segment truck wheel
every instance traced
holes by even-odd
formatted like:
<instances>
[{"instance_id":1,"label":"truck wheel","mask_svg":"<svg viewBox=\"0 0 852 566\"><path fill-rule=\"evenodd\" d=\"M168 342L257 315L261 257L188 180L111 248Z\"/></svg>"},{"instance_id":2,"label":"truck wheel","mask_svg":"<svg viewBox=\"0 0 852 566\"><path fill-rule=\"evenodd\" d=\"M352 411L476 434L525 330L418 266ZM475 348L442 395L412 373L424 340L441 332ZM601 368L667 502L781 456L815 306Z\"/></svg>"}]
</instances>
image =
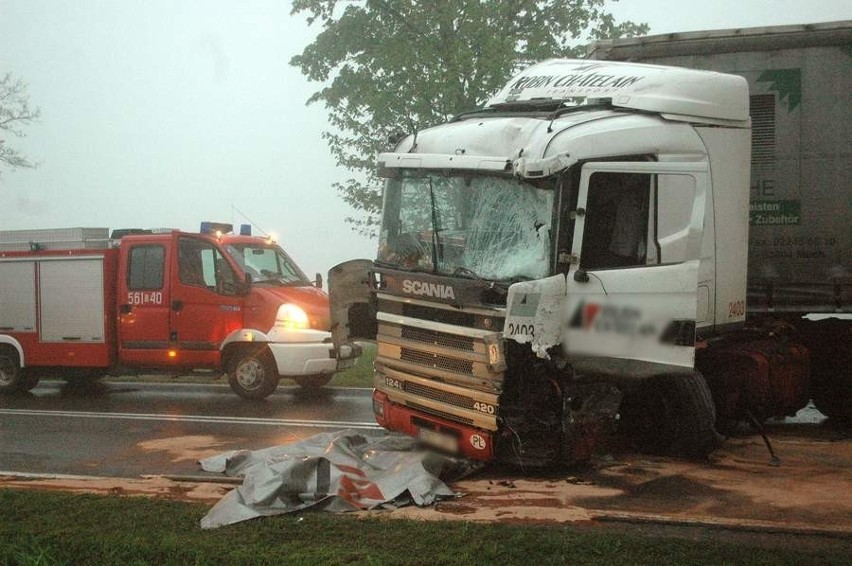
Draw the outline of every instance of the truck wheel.
<instances>
[{"instance_id":1,"label":"truck wheel","mask_svg":"<svg viewBox=\"0 0 852 566\"><path fill-rule=\"evenodd\" d=\"M0 351L0 393L29 391L37 385L38 381L38 377L31 374L20 367L18 360L17 353L9 353L6 348Z\"/></svg>"},{"instance_id":2,"label":"truck wheel","mask_svg":"<svg viewBox=\"0 0 852 566\"><path fill-rule=\"evenodd\" d=\"M715 428L715 410L710 391L704 378L698 371L685 374L659 376L650 379L626 394L620 412L619 429L628 436L639 450L654 454L680 456L691 458L704 458L717 447L721 439Z\"/></svg>"},{"instance_id":3,"label":"truck wheel","mask_svg":"<svg viewBox=\"0 0 852 566\"><path fill-rule=\"evenodd\" d=\"M280 377L274 359L267 349L257 351L245 350L236 354L236 359L228 373L229 384L233 391L245 399L256 400L264 399L274 392L278 385Z\"/></svg>"},{"instance_id":4,"label":"truck wheel","mask_svg":"<svg viewBox=\"0 0 852 566\"><path fill-rule=\"evenodd\" d=\"M315 374L317 375L296 376L292 377L296 384L307 390L317 390L323 387L329 383L334 375L331 374Z\"/></svg>"}]
</instances>

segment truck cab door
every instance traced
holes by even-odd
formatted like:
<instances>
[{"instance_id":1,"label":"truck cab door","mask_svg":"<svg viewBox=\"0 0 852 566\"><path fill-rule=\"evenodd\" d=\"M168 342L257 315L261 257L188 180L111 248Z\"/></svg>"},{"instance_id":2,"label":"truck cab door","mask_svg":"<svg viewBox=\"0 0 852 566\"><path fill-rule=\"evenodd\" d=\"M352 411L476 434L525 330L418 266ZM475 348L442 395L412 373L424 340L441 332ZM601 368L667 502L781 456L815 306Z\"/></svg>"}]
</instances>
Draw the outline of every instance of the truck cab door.
<instances>
[{"instance_id":1,"label":"truck cab door","mask_svg":"<svg viewBox=\"0 0 852 566\"><path fill-rule=\"evenodd\" d=\"M173 238L175 253L171 282L170 323L170 340L176 352L173 361L175 365L198 367L215 367L218 363L220 345L229 334L243 327L243 304L242 279L216 244L209 239L181 234Z\"/></svg>"},{"instance_id":2,"label":"truck cab door","mask_svg":"<svg viewBox=\"0 0 852 566\"><path fill-rule=\"evenodd\" d=\"M160 365L168 359L169 341L169 306L170 302L169 285L171 251L165 240L155 241L123 242L120 249L120 264L118 276L118 351L120 363L130 365Z\"/></svg>"},{"instance_id":3,"label":"truck cab door","mask_svg":"<svg viewBox=\"0 0 852 566\"><path fill-rule=\"evenodd\" d=\"M566 352L580 371L613 372L639 377L693 366L699 267L709 168L705 162L608 162L584 164L581 174L572 245L572 262L567 277L567 312L562 336Z\"/></svg>"},{"instance_id":4,"label":"truck cab door","mask_svg":"<svg viewBox=\"0 0 852 566\"><path fill-rule=\"evenodd\" d=\"M377 305L375 276L372 271L373 262L364 258L345 262L332 267L328 275L329 295L330 301L332 338L336 351L343 344L356 340L375 340L377 333Z\"/></svg>"}]
</instances>

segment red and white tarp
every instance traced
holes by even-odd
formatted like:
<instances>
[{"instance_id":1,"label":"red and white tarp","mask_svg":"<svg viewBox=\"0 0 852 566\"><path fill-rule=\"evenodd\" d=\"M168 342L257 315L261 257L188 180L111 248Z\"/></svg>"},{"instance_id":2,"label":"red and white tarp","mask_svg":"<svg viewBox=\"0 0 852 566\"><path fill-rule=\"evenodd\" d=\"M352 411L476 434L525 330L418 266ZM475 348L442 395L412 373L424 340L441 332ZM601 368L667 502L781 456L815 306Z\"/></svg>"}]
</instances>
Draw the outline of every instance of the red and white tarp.
<instances>
[{"instance_id":1,"label":"red and white tarp","mask_svg":"<svg viewBox=\"0 0 852 566\"><path fill-rule=\"evenodd\" d=\"M201 522L202 528L209 529L258 517L294 512L308 509L337 512L409 505L428 506L440 499L455 497L454 492L443 482L455 480L478 469L482 465L469 460L443 455L424 449L412 438L383 432L369 433L348 430L321 434L296 443L254 451L232 451L201 460L200 465L204 471L244 477L243 484L230 492L211 509Z\"/></svg>"}]
</instances>

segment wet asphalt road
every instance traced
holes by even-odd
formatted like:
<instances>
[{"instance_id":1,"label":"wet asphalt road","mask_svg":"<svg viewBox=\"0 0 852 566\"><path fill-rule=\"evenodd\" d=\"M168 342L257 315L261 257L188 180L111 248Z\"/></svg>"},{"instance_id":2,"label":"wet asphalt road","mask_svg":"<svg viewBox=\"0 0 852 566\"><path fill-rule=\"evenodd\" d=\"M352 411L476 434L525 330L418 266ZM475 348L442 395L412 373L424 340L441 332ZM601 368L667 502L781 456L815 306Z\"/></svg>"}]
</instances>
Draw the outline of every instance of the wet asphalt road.
<instances>
[{"instance_id":1,"label":"wet asphalt road","mask_svg":"<svg viewBox=\"0 0 852 566\"><path fill-rule=\"evenodd\" d=\"M196 475L201 473L196 463L198 458L233 449L256 449L293 442L315 434L348 428L378 429L373 419L369 389L329 388L309 393L298 388L281 386L274 395L261 402L250 402L237 397L226 385L105 382L86 387L70 386L63 381L44 381L28 395L0 396L0 472L36 473L134 477L145 474Z\"/></svg>"},{"instance_id":2,"label":"wet asphalt road","mask_svg":"<svg viewBox=\"0 0 852 566\"><path fill-rule=\"evenodd\" d=\"M352 428L359 430L380 430L373 420L370 389L324 388L316 392L308 392L296 387L280 386L274 395L260 402L250 402L237 397L227 385L205 384L106 382L85 386L67 384L63 381L43 381L31 393L17 396L0 396L0 472L131 477L142 475L203 475L197 464L198 459L225 451L239 449L259 449L293 442L320 433ZM818 425L826 418L810 405L792 419L770 421L771 429Z\"/></svg>"}]
</instances>

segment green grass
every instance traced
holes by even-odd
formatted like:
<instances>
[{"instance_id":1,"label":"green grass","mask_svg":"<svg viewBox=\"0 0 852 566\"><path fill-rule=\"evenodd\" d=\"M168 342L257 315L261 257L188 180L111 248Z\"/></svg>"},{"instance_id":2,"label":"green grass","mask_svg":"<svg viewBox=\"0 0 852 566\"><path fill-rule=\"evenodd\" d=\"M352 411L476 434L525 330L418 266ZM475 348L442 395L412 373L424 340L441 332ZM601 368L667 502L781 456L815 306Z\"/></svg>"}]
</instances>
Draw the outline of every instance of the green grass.
<instances>
[{"instance_id":1,"label":"green grass","mask_svg":"<svg viewBox=\"0 0 852 566\"><path fill-rule=\"evenodd\" d=\"M330 384L331 386L348 387L362 387L373 388L373 364L376 354L377 347L375 343L362 343L363 353L354 367L335 375Z\"/></svg>"},{"instance_id":2,"label":"green grass","mask_svg":"<svg viewBox=\"0 0 852 566\"><path fill-rule=\"evenodd\" d=\"M132 497L126 498L6 489L0 491L0 564L63 564L206 563L393 564L714 564L761 564L846 563L847 555L837 550L807 552L797 549L760 548L709 541L693 541L607 533L590 526L574 527L387 520L350 515L309 514L265 518L205 532L197 525L208 509L205 505Z\"/></svg>"}]
</instances>

